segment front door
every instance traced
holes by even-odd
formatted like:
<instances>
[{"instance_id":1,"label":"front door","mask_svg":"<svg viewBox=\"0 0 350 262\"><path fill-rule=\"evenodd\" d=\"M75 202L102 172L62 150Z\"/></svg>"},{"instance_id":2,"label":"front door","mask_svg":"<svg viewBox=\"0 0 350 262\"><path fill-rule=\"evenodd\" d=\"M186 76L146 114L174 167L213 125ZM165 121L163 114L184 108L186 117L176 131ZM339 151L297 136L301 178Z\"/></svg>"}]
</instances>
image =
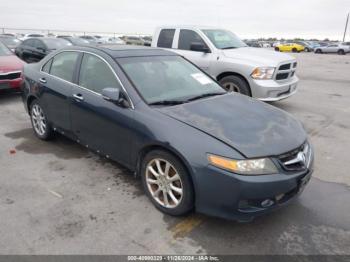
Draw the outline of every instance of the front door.
<instances>
[{"instance_id":1,"label":"front door","mask_svg":"<svg viewBox=\"0 0 350 262\"><path fill-rule=\"evenodd\" d=\"M210 74L210 64L213 56L212 53L208 53L196 51L192 51L191 48L191 44L195 43L200 44L204 44L202 45L207 46L203 39L202 38L199 34L192 30L185 29L181 29L179 33L178 43L177 45L177 49L171 50L180 54L195 64L200 68Z\"/></svg>"},{"instance_id":2,"label":"front door","mask_svg":"<svg viewBox=\"0 0 350 262\"><path fill-rule=\"evenodd\" d=\"M130 160L130 131L133 121L133 110L129 108L124 108L106 100L101 95L102 89L107 88L122 88L112 68L103 60L99 57L92 54L84 53L80 69L78 82L78 86L73 87L72 92L71 117L73 131L83 145L93 149L104 155L108 155L113 159L124 164L129 164Z\"/></svg>"}]
</instances>

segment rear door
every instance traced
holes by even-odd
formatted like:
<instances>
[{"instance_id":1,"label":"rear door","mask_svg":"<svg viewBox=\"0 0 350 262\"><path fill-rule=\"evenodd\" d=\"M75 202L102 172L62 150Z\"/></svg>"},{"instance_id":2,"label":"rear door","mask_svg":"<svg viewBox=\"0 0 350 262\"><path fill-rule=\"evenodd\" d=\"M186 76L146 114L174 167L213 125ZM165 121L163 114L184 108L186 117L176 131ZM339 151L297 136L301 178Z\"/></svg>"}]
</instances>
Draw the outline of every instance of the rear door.
<instances>
[{"instance_id":1,"label":"rear door","mask_svg":"<svg viewBox=\"0 0 350 262\"><path fill-rule=\"evenodd\" d=\"M47 109L48 118L54 126L65 132L71 132L71 127L70 112L69 110L71 93L74 86L73 81L76 69L77 63L80 53L72 51L65 51L58 54L51 59L43 66L40 79L38 79L40 85L44 86L44 92L41 99L44 101Z\"/></svg>"},{"instance_id":2,"label":"rear door","mask_svg":"<svg viewBox=\"0 0 350 262\"><path fill-rule=\"evenodd\" d=\"M82 144L97 151L102 154L107 155L121 163L128 164L130 160L130 132L133 121L133 110L130 108L124 108L105 100L101 94L103 89L109 87L122 89L120 81L107 61L96 55L89 53L84 53L80 68L78 85L73 87L72 94L71 114L73 131Z\"/></svg>"}]
</instances>

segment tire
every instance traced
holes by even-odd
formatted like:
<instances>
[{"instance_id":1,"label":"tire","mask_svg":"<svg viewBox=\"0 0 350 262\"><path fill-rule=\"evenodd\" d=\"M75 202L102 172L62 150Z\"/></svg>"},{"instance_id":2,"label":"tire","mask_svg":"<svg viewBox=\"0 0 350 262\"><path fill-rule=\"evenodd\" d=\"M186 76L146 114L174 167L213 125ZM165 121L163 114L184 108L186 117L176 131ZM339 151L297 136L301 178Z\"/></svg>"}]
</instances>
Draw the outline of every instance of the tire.
<instances>
[{"instance_id":1,"label":"tire","mask_svg":"<svg viewBox=\"0 0 350 262\"><path fill-rule=\"evenodd\" d=\"M292 48L292 52L295 53L299 51L295 48Z\"/></svg>"},{"instance_id":2,"label":"tire","mask_svg":"<svg viewBox=\"0 0 350 262\"><path fill-rule=\"evenodd\" d=\"M38 101L39 100L33 100L30 106L30 115L32 127L35 134L39 139L44 140L49 140L53 138L54 134L54 132L50 124L42 107Z\"/></svg>"},{"instance_id":3,"label":"tire","mask_svg":"<svg viewBox=\"0 0 350 262\"><path fill-rule=\"evenodd\" d=\"M276 46L274 50L278 52L279 51L281 50L277 47Z\"/></svg>"},{"instance_id":4,"label":"tire","mask_svg":"<svg viewBox=\"0 0 350 262\"><path fill-rule=\"evenodd\" d=\"M306 52L310 52L310 49L307 47L305 47L304 50Z\"/></svg>"},{"instance_id":5,"label":"tire","mask_svg":"<svg viewBox=\"0 0 350 262\"><path fill-rule=\"evenodd\" d=\"M249 96L251 96L251 91L249 86L246 82L245 80L238 76L234 75L228 75L230 76L223 77L223 78L219 80L220 85L225 89L228 91L241 93L241 94Z\"/></svg>"},{"instance_id":6,"label":"tire","mask_svg":"<svg viewBox=\"0 0 350 262\"><path fill-rule=\"evenodd\" d=\"M345 53L343 49L339 49L341 50L338 50L337 54L338 52L338 55L345 55Z\"/></svg>"},{"instance_id":7,"label":"tire","mask_svg":"<svg viewBox=\"0 0 350 262\"><path fill-rule=\"evenodd\" d=\"M317 49L316 48L315 53L320 54L322 53L322 50L321 49Z\"/></svg>"},{"instance_id":8,"label":"tire","mask_svg":"<svg viewBox=\"0 0 350 262\"><path fill-rule=\"evenodd\" d=\"M142 183L147 196L155 206L158 209L164 213L174 216L180 216L186 214L192 210L194 205L194 192L190 176L182 163L178 159L168 152L161 150L154 150L147 154L142 161L141 172ZM150 167L157 173L159 178L157 178L151 170L150 172ZM166 175L166 165L169 164L168 175ZM175 177L179 178L172 181L168 178L175 178ZM172 200L174 196L178 202L178 203ZM159 173L158 165L162 171ZM182 194L178 193L181 188ZM176 191L172 190L176 187ZM157 163L158 160L159 166Z\"/></svg>"}]
</instances>

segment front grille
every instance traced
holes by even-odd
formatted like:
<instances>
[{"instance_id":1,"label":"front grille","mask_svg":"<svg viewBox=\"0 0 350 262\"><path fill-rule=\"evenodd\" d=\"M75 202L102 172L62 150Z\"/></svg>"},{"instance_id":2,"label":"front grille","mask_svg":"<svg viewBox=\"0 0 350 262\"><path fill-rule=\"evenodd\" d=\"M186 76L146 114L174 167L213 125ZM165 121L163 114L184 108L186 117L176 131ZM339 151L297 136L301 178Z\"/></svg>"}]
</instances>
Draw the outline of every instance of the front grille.
<instances>
[{"instance_id":1,"label":"front grille","mask_svg":"<svg viewBox=\"0 0 350 262\"><path fill-rule=\"evenodd\" d=\"M285 80L287 80L294 76L297 64L297 62L291 62L280 65L277 69L277 70L275 74L275 78L274 79L278 81Z\"/></svg>"},{"instance_id":2,"label":"front grille","mask_svg":"<svg viewBox=\"0 0 350 262\"><path fill-rule=\"evenodd\" d=\"M279 156L278 159L282 167L287 171L301 171L305 170L309 167L311 159L311 149L308 143L304 143L303 145L298 148L287 153Z\"/></svg>"},{"instance_id":3,"label":"front grille","mask_svg":"<svg viewBox=\"0 0 350 262\"><path fill-rule=\"evenodd\" d=\"M276 76L276 80L280 80L287 79L289 75L289 73L278 73Z\"/></svg>"},{"instance_id":4,"label":"front grille","mask_svg":"<svg viewBox=\"0 0 350 262\"><path fill-rule=\"evenodd\" d=\"M0 74L0 80L13 80L19 78L20 78L21 72L11 72L7 73L4 73Z\"/></svg>"},{"instance_id":5,"label":"front grille","mask_svg":"<svg viewBox=\"0 0 350 262\"><path fill-rule=\"evenodd\" d=\"M291 64L283 64L285 65L281 65L279 68L279 70L289 70L291 66Z\"/></svg>"}]
</instances>

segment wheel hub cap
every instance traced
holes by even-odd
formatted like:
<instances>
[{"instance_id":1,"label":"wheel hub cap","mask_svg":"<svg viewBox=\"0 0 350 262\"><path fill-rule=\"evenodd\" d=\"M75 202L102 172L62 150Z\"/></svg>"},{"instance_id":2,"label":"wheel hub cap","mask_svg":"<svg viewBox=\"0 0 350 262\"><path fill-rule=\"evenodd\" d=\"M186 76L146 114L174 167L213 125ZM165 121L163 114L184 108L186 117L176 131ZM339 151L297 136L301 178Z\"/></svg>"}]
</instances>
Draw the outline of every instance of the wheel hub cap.
<instances>
[{"instance_id":1,"label":"wheel hub cap","mask_svg":"<svg viewBox=\"0 0 350 262\"><path fill-rule=\"evenodd\" d=\"M46 120L43 111L40 106L36 104L32 107L32 111L31 113L33 126L36 133L42 136L43 135L45 134L46 130Z\"/></svg>"}]
</instances>

